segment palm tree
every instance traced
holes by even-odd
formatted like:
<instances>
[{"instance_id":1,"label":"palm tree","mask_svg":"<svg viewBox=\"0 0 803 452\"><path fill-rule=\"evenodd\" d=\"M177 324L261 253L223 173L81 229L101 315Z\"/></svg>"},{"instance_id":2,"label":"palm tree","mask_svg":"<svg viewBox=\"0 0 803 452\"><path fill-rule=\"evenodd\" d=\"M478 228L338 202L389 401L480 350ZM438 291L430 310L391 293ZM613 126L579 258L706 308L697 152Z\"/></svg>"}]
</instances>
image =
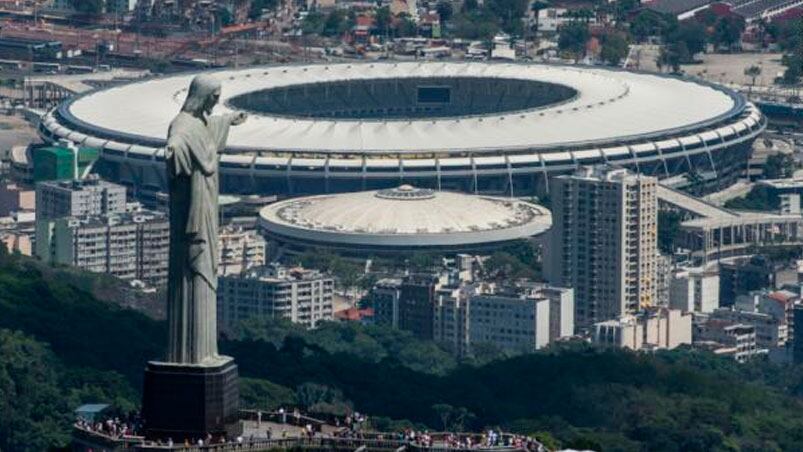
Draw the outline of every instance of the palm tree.
<instances>
[{"instance_id":1,"label":"palm tree","mask_svg":"<svg viewBox=\"0 0 803 452\"><path fill-rule=\"evenodd\" d=\"M537 34L539 27L539 15L540 11L549 7L550 5L549 1L545 0L535 0L531 5L531 9L534 13L535 17L534 33Z\"/></svg>"},{"instance_id":2,"label":"palm tree","mask_svg":"<svg viewBox=\"0 0 803 452\"><path fill-rule=\"evenodd\" d=\"M533 30L533 42L536 47L536 53L538 48L537 45L538 41L539 17L540 11L550 6L550 3L546 0L536 0L531 4L530 8L534 15L535 20ZM527 49L526 36L528 35L528 31L530 31L530 24L528 18L524 17L527 22L525 24L525 56L527 56Z\"/></svg>"},{"instance_id":3,"label":"palm tree","mask_svg":"<svg viewBox=\"0 0 803 452\"><path fill-rule=\"evenodd\" d=\"M755 84L757 77L761 75L761 67L753 65L744 70L744 75L751 78L751 82L748 93L748 98L752 94L752 90Z\"/></svg>"}]
</instances>

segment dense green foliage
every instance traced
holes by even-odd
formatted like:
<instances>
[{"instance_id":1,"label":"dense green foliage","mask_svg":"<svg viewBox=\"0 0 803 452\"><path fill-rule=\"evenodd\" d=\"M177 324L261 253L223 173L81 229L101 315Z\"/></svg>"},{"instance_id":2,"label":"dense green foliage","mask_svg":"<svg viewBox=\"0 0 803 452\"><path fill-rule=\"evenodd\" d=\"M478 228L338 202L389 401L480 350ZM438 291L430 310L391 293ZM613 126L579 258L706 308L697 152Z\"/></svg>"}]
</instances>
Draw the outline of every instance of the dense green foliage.
<instances>
[{"instance_id":1,"label":"dense green foliage","mask_svg":"<svg viewBox=\"0 0 803 452\"><path fill-rule=\"evenodd\" d=\"M561 51L569 53L576 59L580 58L584 55L586 44L590 37L590 32L586 23L578 21L572 21L561 28L558 39L558 47Z\"/></svg>"},{"instance_id":2,"label":"dense green foliage","mask_svg":"<svg viewBox=\"0 0 803 452\"><path fill-rule=\"evenodd\" d=\"M777 210L780 206L780 198L773 192L771 188L764 186L754 186L751 190L745 197L737 198L732 199L726 202L725 207L728 208L738 210L763 211L772 211Z\"/></svg>"},{"instance_id":3,"label":"dense green foliage","mask_svg":"<svg viewBox=\"0 0 803 452\"><path fill-rule=\"evenodd\" d=\"M104 4L103 0L70 0L70 4L75 11L80 14L97 15L102 13Z\"/></svg>"},{"instance_id":4,"label":"dense green foliage","mask_svg":"<svg viewBox=\"0 0 803 452\"><path fill-rule=\"evenodd\" d=\"M305 332L283 323L256 323L244 327L241 340L222 340L221 350L237 359L243 378L244 406L266 408L296 404L318 411L342 412L350 407L372 414L374 427L389 428L413 424L441 428L444 424L474 429L495 426L538 435L563 446L594 448L598 450L799 450L803 440L803 368L781 368L762 362L743 366L708 354L685 351L650 354L595 350L583 345L571 345L541 353L498 359L484 365L457 362L433 345L402 333L350 324L326 324L319 331ZM161 355L164 332L162 323L97 300L90 293L76 287L60 272L47 269L20 257L0 257L0 328L24 331L24 335L0 331L0 446L4 451L37 450L65 443L72 408L83 402L114 402L124 410L136 402L143 363Z\"/></svg>"},{"instance_id":5,"label":"dense green foliage","mask_svg":"<svg viewBox=\"0 0 803 452\"><path fill-rule=\"evenodd\" d=\"M769 179L773 179L788 178L792 176L796 168L796 164L793 156L789 154L776 153L769 156L766 161L764 167L764 176Z\"/></svg>"},{"instance_id":6,"label":"dense green foliage","mask_svg":"<svg viewBox=\"0 0 803 452\"><path fill-rule=\"evenodd\" d=\"M410 332L394 330L379 326L360 326L352 324L325 323L315 330L308 330L287 321L253 320L244 322L241 326L238 336L240 340L268 342L279 348L287 339L298 340L332 354L341 354L357 356L366 361L376 363L392 358L397 359L410 369L419 372L443 375L457 367L457 361L449 354L438 347L432 342L415 339Z\"/></svg>"},{"instance_id":7,"label":"dense green foliage","mask_svg":"<svg viewBox=\"0 0 803 452\"><path fill-rule=\"evenodd\" d=\"M658 216L658 247L660 252L667 255L670 255L676 251L676 241L680 231L680 226L682 219L682 215L675 212L663 211L659 211Z\"/></svg>"},{"instance_id":8,"label":"dense green foliage","mask_svg":"<svg viewBox=\"0 0 803 452\"><path fill-rule=\"evenodd\" d=\"M607 63L611 65L619 65L621 61L626 58L629 50L628 43L625 37L618 33L611 33L603 36L600 58Z\"/></svg>"}]
</instances>

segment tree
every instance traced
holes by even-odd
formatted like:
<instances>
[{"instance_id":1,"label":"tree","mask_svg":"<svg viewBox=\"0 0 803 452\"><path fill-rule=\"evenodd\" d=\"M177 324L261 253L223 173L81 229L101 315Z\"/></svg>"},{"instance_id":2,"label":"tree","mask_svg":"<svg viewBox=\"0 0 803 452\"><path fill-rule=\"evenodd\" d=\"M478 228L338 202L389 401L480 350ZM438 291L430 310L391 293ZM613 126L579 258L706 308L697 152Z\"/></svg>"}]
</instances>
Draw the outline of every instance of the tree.
<instances>
[{"instance_id":1,"label":"tree","mask_svg":"<svg viewBox=\"0 0 803 452\"><path fill-rule=\"evenodd\" d=\"M587 24L579 21L572 21L560 28L558 40L558 46L560 50L569 53L576 59L583 58L586 44L590 37L590 33Z\"/></svg>"},{"instance_id":2,"label":"tree","mask_svg":"<svg viewBox=\"0 0 803 452\"><path fill-rule=\"evenodd\" d=\"M744 74L751 79L748 95L749 96L752 92L753 87L755 86L756 78L760 76L762 72L760 66L752 65L744 70Z\"/></svg>"},{"instance_id":3,"label":"tree","mask_svg":"<svg viewBox=\"0 0 803 452\"><path fill-rule=\"evenodd\" d=\"M385 36L389 35L389 29L392 19L392 15L389 6L384 6L377 9L375 15L376 28Z\"/></svg>"},{"instance_id":4,"label":"tree","mask_svg":"<svg viewBox=\"0 0 803 452\"><path fill-rule=\"evenodd\" d=\"M627 56L629 48L627 41L620 33L610 33L603 38L600 56L602 60L612 65L617 65Z\"/></svg>"},{"instance_id":5,"label":"tree","mask_svg":"<svg viewBox=\"0 0 803 452\"><path fill-rule=\"evenodd\" d=\"M291 389L271 382L267 380L247 378L240 378L240 397L242 406L249 409L276 410L281 407L292 406L298 403L295 393Z\"/></svg>"},{"instance_id":6,"label":"tree","mask_svg":"<svg viewBox=\"0 0 803 452\"><path fill-rule=\"evenodd\" d=\"M688 60L681 60L682 63L691 63L695 54L703 52L705 49L707 38L705 28L700 24L694 21L687 21L679 24L675 30L669 35L667 41L671 44L683 43L686 48L688 56Z\"/></svg>"},{"instance_id":7,"label":"tree","mask_svg":"<svg viewBox=\"0 0 803 452\"><path fill-rule=\"evenodd\" d=\"M324 24L326 17L321 13L316 11L312 11L304 19L301 26L302 32L305 35L319 35L323 33L324 28Z\"/></svg>"},{"instance_id":8,"label":"tree","mask_svg":"<svg viewBox=\"0 0 803 452\"><path fill-rule=\"evenodd\" d=\"M674 73L679 73L681 64L689 59L689 53L685 43L681 41L680 42L669 44L662 47L658 58L656 62L659 68L659 69L668 68Z\"/></svg>"},{"instance_id":9,"label":"tree","mask_svg":"<svg viewBox=\"0 0 803 452\"><path fill-rule=\"evenodd\" d=\"M533 12L535 18L534 31L537 35L539 28L540 11L549 7L550 5L549 0L534 0L530 7Z\"/></svg>"},{"instance_id":10,"label":"tree","mask_svg":"<svg viewBox=\"0 0 803 452\"><path fill-rule=\"evenodd\" d=\"M619 0L614 3L614 13L616 20L617 25L619 25L626 22L628 15L638 7L640 6L640 2L637 0Z\"/></svg>"},{"instance_id":11,"label":"tree","mask_svg":"<svg viewBox=\"0 0 803 452\"><path fill-rule=\"evenodd\" d=\"M451 405L442 403L432 405L432 409L438 417L441 423L442 431L448 431L450 427L451 423L450 422L454 409Z\"/></svg>"},{"instance_id":12,"label":"tree","mask_svg":"<svg viewBox=\"0 0 803 452\"><path fill-rule=\"evenodd\" d=\"M323 29L321 33L324 36L331 37L340 36L349 28L345 11L341 9L334 9L327 15L323 25Z\"/></svg>"},{"instance_id":13,"label":"tree","mask_svg":"<svg viewBox=\"0 0 803 452\"><path fill-rule=\"evenodd\" d=\"M714 44L719 47L731 50L740 42L742 33L744 29L745 25L744 19L738 16L725 16L720 18L716 23L714 33L712 39Z\"/></svg>"},{"instance_id":14,"label":"tree","mask_svg":"<svg viewBox=\"0 0 803 452\"><path fill-rule=\"evenodd\" d=\"M507 33L521 35L523 24L522 18L527 10L528 0L484 0L484 7L491 15L495 17L502 30Z\"/></svg>"},{"instance_id":15,"label":"tree","mask_svg":"<svg viewBox=\"0 0 803 452\"><path fill-rule=\"evenodd\" d=\"M58 385L57 364L52 354L46 347L21 333L0 329L0 450L19 451L47 450L66 444L69 437L63 426L69 425L70 418L67 401Z\"/></svg>"},{"instance_id":16,"label":"tree","mask_svg":"<svg viewBox=\"0 0 803 452\"><path fill-rule=\"evenodd\" d=\"M417 27L415 23L409 15L409 14L404 13L399 16L394 28L396 36L401 37L413 37L417 35Z\"/></svg>"},{"instance_id":17,"label":"tree","mask_svg":"<svg viewBox=\"0 0 803 452\"><path fill-rule=\"evenodd\" d=\"M661 252L669 255L673 254L676 250L675 242L680 233L680 224L682 220L682 216L681 214L669 211L660 211L658 215L658 247Z\"/></svg>"},{"instance_id":18,"label":"tree","mask_svg":"<svg viewBox=\"0 0 803 452\"><path fill-rule=\"evenodd\" d=\"M454 12L452 3L448 0L440 0L436 6L436 10L439 16L441 23L443 24L451 20Z\"/></svg>"},{"instance_id":19,"label":"tree","mask_svg":"<svg viewBox=\"0 0 803 452\"><path fill-rule=\"evenodd\" d=\"M796 52L799 48L801 41L800 26L797 21L773 21L768 24L766 28L767 33L778 45L783 52Z\"/></svg>"},{"instance_id":20,"label":"tree","mask_svg":"<svg viewBox=\"0 0 803 452\"><path fill-rule=\"evenodd\" d=\"M789 154L776 153L768 157L764 166L764 176L769 179L778 179L791 177L795 169L795 162L793 157Z\"/></svg>"},{"instance_id":21,"label":"tree","mask_svg":"<svg viewBox=\"0 0 803 452\"><path fill-rule=\"evenodd\" d=\"M490 256L485 262L485 268L488 276L493 279L504 280L526 278L531 278L536 276L535 270L525 264L514 256L506 252L499 251Z\"/></svg>"},{"instance_id":22,"label":"tree","mask_svg":"<svg viewBox=\"0 0 803 452\"><path fill-rule=\"evenodd\" d=\"M637 42L643 42L648 38L652 36L666 37L674 31L678 25L676 17L672 15L658 13L654 11L646 10L637 15L630 24L630 29L631 35L635 38Z\"/></svg>"},{"instance_id":23,"label":"tree","mask_svg":"<svg viewBox=\"0 0 803 452\"><path fill-rule=\"evenodd\" d=\"M223 7L219 7L216 11L217 19L221 27L224 27L232 25L234 21L232 14L227 8Z\"/></svg>"},{"instance_id":24,"label":"tree","mask_svg":"<svg viewBox=\"0 0 803 452\"><path fill-rule=\"evenodd\" d=\"M485 10L475 9L467 13L459 14L453 21L455 29L455 35L462 38L477 40L490 40L500 29L495 17Z\"/></svg>"},{"instance_id":25,"label":"tree","mask_svg":"<svg viewBox=\"0 0 803 452\"><path fill-rule=\"evenodd\" d=\"M94 15L98 15L103 12L104 0L70 0L71 5L75 11L81 14Z\"/></svg>"},{"instance_id":26,"label":"tree","mask_svg":"<svg viewBox=\"0 0 803 452\"><path fill-rule=\"evenodd\" d=\"M271 10L275 9L279 4L279 0L252 0L250 9L249 10L249 18L253 19L257 19L261 18L265 10Z\"/></svg>"},{"instance_id":27,"label":"tree","mask_svg":"<svg viewBox=\"0 0 803 452\"><path fill-rule=\"evenodd\" d=\"M793 85L798 83L803 73L803 61L796 53L784 55L782 62L786 69L782 77L782 81L784 84Z\"/></svg>"},{"instance_id":28,"label":"tree","mask_svg":"<svg viewBox=\"0 0 803 452\"><path fill-rule=\"evenodd\" d=\"M296 398L298 402L307 412L332 414L341 416L351 412L349 401L344 400L342 392L329 386L307 382L298 386L296 393Z\"/></svg>"}]
</instances>

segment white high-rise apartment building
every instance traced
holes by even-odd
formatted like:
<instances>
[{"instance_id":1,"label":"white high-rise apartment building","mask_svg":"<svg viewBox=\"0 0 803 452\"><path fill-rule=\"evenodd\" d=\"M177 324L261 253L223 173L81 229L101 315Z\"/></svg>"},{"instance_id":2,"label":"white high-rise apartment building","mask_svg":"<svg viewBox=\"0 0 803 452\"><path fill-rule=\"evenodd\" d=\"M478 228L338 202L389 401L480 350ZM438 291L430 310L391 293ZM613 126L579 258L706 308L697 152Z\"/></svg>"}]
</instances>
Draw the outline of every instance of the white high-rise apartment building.
<instances>
[{"instance_id":1,"label":"white high-rise apartment building","mask_svg":"<svg viewBox=\"0 0 803 452\"><path fill-rule=\"evenodd\" d=\"M514 353L529 352L542 348L554 341L572 336L574 331L574 305L573 290L549 286L534 282L523 287L497 292L475 285L465 285L437 298L433 310L433 339L460 356L471 353L472 347L486 344Z\"/></svg>"},{"instance_id":2,"label":"white high-rise apartment building","mask_svg":"<svg viewBox=\"0 0 803 452\"><path fill-rule=\"evenodd\" d=\"M83 180L53 181L41 182L36 185L36 214L37 220L47 220L65 217L77 217L121 214L126 212L126 190L124 186L102 180L93 175Z\"/></svg>"},{"instance_id":3,"label":"white high-rise apartment building","mask_svg":"<svg viewBox=\"0 0 803 452\"><path fill-rule=\"evenodd\" d=\"M264 239L256 230L230 225L220 227L218 245L220 260L218 270L218 275L227 275L238 274L251 268L266 265L266 243Z\"/></svg>"},{"instance_id":4,"label":"white high-rise apartment building","mask_svg":"<svg viewBox=\"0 0 803 452\"><path fill-rule=\"evenodd\" d=\"M699 267L675 269L672 273L670 284L669 306L674 309L678 309L684 312L710 313L719 307L719 287L720 283L718 269L714 266L707 268Z\"/></svg>"},{"instance_id":5,"label":"white high-rise apartment building","mask_svg":"<svg viewBox=\"0 0 803 452\"><path fill-rule=\"evenodd\" d=\"M218 278L217 303L217 315L219 328L224 331L229 330L237 325L240 321L252 318L286 319L313 329L319 321L333 320L333 307L334 279L317 271L300 268L287 268L274 263L264 267L253 268L239 275L223 276Z\"/></svg>"},{"instance_id":6,"label":"white high-rise apartment building","mask_svg":"<svg viewBox=\"0 0 803 452\"><path fill-rule=\"evenodd\" d=\"M36 231L36 255L45 262L73 266L89 271L110 274L124 280L141 280L157 286L166 284L169 254L169 220L163 213L143 210L139 212L96 216L64 217L53 220L38 221Z\"/></svg>"},{"instance_id":7,"label":"white high-rise apartment building","mask_svg":"<svg viewBox=\"0 0 803 452\"><path fill-rule=\"evenodd\" d=\"M548 276L554 285L573 288L575 292L576 320L578 327L589 327L595 323L638 312L640 308L656 304L657 294L656 274L657 260L657 203L655 178L631 173L625 169L598 166L581 168L573 175L560 176L551 180L553 226L549 252L551 264L547 266Z\"/></svg>"}]
</instances>

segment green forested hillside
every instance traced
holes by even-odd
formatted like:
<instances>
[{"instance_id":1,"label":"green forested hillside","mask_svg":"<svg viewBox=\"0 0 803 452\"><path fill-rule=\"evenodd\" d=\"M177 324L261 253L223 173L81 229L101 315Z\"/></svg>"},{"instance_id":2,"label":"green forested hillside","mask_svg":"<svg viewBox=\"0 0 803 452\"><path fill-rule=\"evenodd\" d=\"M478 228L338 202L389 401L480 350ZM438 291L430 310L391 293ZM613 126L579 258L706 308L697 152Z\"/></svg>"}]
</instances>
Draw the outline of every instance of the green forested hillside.
<instances>
[{"instance_id":1,"label":"green forested hillside","mask_svg":"<svg viewBox=\"0 0 803 452\"><path fill-rule=\"evenodd\" d=\"M685 351L643 355L617 351L599 351L577 344L530 355L479 362L458 362L431 344L419 341L404 333L344 324L331 324L310 333L282 323L254 323L243 329L242 335L221 342L222 351L236 357L243 377L243 403L251 408L296 404L318 411L339 411L349 407L371 414L374 425L387 429L393 421L406 420L435 429L496 426L520 432L547 432L564 446L633 451L803 450L803 368L781 368L761 361L744 366L707 354ZM138 400L144 363L161 355L165 332L163 323L104 301L72 283L71 273L45 268L26 258L2 256L0 260L0 451L41 450L67 442L72 409L82 402L113 402L123 410L134 408Z\"/></svg>"}]
</instances>

